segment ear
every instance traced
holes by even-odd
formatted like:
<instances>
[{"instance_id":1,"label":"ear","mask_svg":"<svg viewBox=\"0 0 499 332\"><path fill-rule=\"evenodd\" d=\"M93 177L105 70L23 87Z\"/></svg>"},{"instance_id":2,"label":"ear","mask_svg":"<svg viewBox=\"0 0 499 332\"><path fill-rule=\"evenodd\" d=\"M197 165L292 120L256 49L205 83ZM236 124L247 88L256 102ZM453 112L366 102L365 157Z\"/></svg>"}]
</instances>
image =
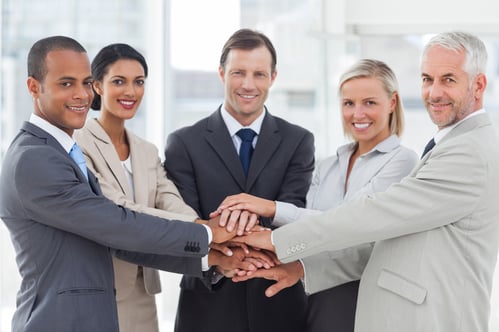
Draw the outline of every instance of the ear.
<instances>
[{"instance_id":1,"label":"ear","mask_svg":"<svg viewBox=\"0 0 499 332\"><path fill-rule=\"evenodd\" d=\"M272 86L277 76L277 70L274 70L271 74L271 86Z\"/></svg>"},{"instance_id":2,"label":"ear","mask_svg":"<svg viewBox=\"0 0 499 332\"><path fill-rule=\"evenodd\" d=\"M28 90L30 94L33 98L37 98L38 96L41 92L41 86L40 82L33 77L29 76L27 80L27 84Z\"/></svg>"},{"instance_id":3,"label":"ear","mask_svg":"<svg viewBox=\"0 0 499 332\"><path fill-rule=\"evenodd\" d=\"M397 92L393 92L392 95L390 103L390 113L393 113L395 110L397 103L399 97Z\"/></svg>"},{"instance_id":4,"label":"ear","mask_svg":"<svg viewBox=\"0 0 499 332\"><path fill-rule=\"evenodd\" d=\"M92 83L92 85L94 90L97 94L101 96L103 95L102 82L97 80Z\"/></svg>"},{"instance_id":5,"label":"ear","mask_svg":"<svg viewBox=\"0 0 499 332\"><path fill-rule=\"evenodd\" d=\"M221 66L219 66L218 73L220 79L222 83L225 83L225 71L223 67Z\"/></svg>"},{"instance_id":6,"label":"ear","mask_svg":"<svg viewBox=\"0 0 499 332\"><path fill-rule=\"evenodd\" d=\"M481 100L483 99L483 95L487 84L487 79L485 75L481 73L475 77L473 84L473 90L474 98L477 100Z\"/></svg>"}]
</instances>

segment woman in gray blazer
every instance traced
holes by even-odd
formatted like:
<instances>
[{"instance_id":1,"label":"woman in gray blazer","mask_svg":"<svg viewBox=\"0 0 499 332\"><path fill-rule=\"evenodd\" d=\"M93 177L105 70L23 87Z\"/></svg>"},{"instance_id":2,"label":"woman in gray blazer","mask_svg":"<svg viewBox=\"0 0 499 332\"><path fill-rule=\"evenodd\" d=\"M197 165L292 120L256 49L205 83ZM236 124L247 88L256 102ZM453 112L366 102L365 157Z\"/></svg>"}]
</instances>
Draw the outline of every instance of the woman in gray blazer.
<instances>
[{"instance_id":1,"label":"woman in gray blazer","mask_svg":"<svg viewBox=\"0 0 499 332\"><path fill-rule=\"evenodd\" d=\"M318 165L307 196L307 208L299 208L289 203L267 200L244 194L229 196L219 208L246 209L266 217L273 217L273 225L279 226L293 222L307 215L317 214L363 195L383 191L393 183L398 182L412 170L418 159L415 152L400 145L399 137L403 130L403 108L398 91L398 84L395 74L385 63L376 60L364 59L356 63L341 76L339 87L344 134L354 142L339 147L336 154L324 160ZM336 276L330 276L337 281L337 286L308 296L307 332L333 331L338 332L353 332L357 296L360 276L372 250L372 244L365 244L354 249L338 252ZM340 264L354 260L358 264Z\"/></svg>"}]
</instances>

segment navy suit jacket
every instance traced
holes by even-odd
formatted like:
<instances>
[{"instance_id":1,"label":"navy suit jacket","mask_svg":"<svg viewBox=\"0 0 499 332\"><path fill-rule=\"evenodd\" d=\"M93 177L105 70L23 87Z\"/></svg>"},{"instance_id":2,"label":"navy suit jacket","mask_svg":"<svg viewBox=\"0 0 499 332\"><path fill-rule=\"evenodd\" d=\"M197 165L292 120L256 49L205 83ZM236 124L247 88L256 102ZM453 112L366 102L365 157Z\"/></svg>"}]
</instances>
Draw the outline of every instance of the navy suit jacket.
<instances>
[{"instance_id":1,"label":"navy suit jacket","mask_svg":"<svg viewBox=\"0 0 499 332\"><path fill-rule=\"evenodd\" d=\"M266 113L252 158L247 179L245 176L239 157L219 109L210 116L189 127L183 128L173 133L169 137L165 154L165 167L167 174L175 183L186 203L196 210L201 217L208 217L210 212L214 211L226 196L244 192L268 199L288 202L303 207L314 167L314 137L309 131ZM301 283L270 299L265 297L264 291L272 282L264 280L252 280L236 284L227 279L217 284L211 292L196 278L187 276L182 279L180 299L177 315L176 331L214 331L218 332L231 331L302 331L306 299Z\"/></svg>"},{"instance_id":2,"label":"navy suit jacket","mask_svg":"<svg viewBox=\"0 0 499 332\"><path fill-rule=\"evenodd\" d=\"M16 258L22 281L17 298L17 307L12 324L12 331L118 331L111 250L120 258L138 264L171 271L202 276L200 257L208 253L208 237L203 225L166 220L131 211L119 206L102 196L94 175L90 171L88 183L76 164L55 138L35 125L26 122L6 153L0 180L0 216L9 230L16 253Z\"/></svg>"}]
</instances>

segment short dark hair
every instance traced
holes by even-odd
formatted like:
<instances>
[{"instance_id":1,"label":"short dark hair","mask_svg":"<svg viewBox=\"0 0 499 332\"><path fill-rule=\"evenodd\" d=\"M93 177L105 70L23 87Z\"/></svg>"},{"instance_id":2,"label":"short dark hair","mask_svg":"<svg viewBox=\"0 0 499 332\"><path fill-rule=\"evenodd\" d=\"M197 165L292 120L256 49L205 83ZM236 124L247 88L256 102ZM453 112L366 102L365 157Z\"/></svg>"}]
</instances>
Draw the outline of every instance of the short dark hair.
<instances>
[{"instance_id":1,"label":"short dark hair","mask_svg":"<svg viewBox=\"0 0 499 332\"><path fill-rule=\"evenodd\" d=\"M43 81L47 73L47 69L45 60L48 53L55 50L70 50L81 53L86 53L85 48L78 42L70 37L62 36L52 36L39 40L33 44L28 54L27 66L28 76L32 77L41 82Z\"/></svg>"},{"instance_id":2,"label":"short dark hair","mask_svg":"<svg viewBox=\"0 0 499 332\"><path fill-rule=\"evenodd\" d=\"M222 52L220 59L220 67L225 68L226 61L230 50L234 49L238 49L251 50L259 47L264 46L268 49L271 54L272 59L271 69L273 73L276 69L277 62L275 49L272 43L268 37L262 33L254 30L244 28L237 31L229 38L223 47Z\"/></svg>"},{"instance_id":3,"label":"short dark hair","mask_svg":"<svg viewBox=\"0 0 499 332\"><path fill-rule=\"evenodd\" d=\"M110 66L119 60L125 59L138 61L142 66L144 70L145 78L148 74L148 67L145 59L142 54L128 44L120 43L114 43L116 44L111 44L101 49L92 61L91 66L92 76L95 81L101 81L108 71ZM94 98L92 102L91 108L95 110L100 110L101 104L101 96L94 91Z\"/></svg>"}]
</instances>

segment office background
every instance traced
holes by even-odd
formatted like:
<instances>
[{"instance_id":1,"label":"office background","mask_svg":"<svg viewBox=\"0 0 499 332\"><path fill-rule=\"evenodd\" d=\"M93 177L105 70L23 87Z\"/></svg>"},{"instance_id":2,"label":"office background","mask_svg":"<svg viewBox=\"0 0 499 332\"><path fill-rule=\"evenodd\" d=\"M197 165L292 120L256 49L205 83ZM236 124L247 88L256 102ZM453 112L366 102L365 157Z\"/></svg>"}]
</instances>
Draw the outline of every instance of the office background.
<instances>
[{"instance_id":1,"label":"office background","mask_svg":"<svg viewBox=\"0 0 499 332\"><path fill-rule=\"evenodd\" d=\"M478 34L485 42L489 53L488 84L485 106L499 129L499 3L494 0L478 0L459 3L451 0L377 0L187 0L39 0L0 0L0 161L22 122L28 118L32 110L31 100L26 88L26 57L30 47L36 40L51 35L66 35L76 38L87 48L91 60L99 49L110 43L123 42L134 46L146 56L150 69L150 75L146 84L146 94L139 113L128 125L137 134L155 143L162 152L168 132L192 123L214 111L223 99L223 88L217 76L219 55L224 42L239 27L255 28L268 35L276 46L278 77L271 91L267 105L272 113L305 127L314 133L316 141L316 156L319 160L335 152L337 147L345 142L342 132L337 95L337 82L340 74L352 63L361 58L374 58L384 61L392 67L398 76L402 98L406 109L407 129L402 139L403 144L420 152L435 130L423 107L420 96L419 57L423 46L431 35L442 31L459 29ZM3 224L0 228L0 332L10 331L10 320L15 307L15 295L20 281L11 242ZM157 298L161 331L170 331L175 314L180 276L162 272L163 291ZM492 301L491 332L499 332L499 276L497 272Z\"/></svg>"}]
</instances>

